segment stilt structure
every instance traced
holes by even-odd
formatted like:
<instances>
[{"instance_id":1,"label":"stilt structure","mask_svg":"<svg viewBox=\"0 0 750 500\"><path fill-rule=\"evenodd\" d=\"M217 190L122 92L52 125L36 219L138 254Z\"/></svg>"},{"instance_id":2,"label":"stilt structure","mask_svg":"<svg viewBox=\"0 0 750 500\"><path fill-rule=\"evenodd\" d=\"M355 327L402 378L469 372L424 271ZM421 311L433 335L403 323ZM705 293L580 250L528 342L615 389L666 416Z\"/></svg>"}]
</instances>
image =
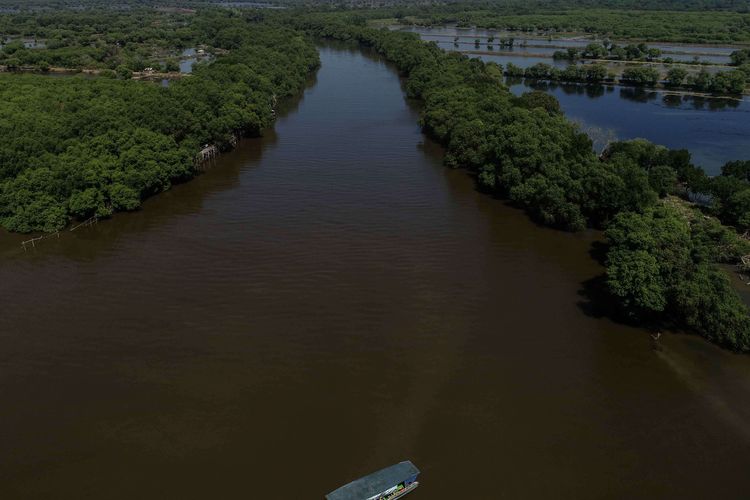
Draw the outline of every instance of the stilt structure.
<instances>
[{"instance_id":1,"label":"stilt structure","mask_svg":"<svg viewBox=\"0 0 750 500\"><path fill-rule=\"evenodd\" d=\"M196 162L200 164L214 158L219 155L219 150L216 146L212 145L206 145L196 156Z\"/></svg>"}]
</instances>

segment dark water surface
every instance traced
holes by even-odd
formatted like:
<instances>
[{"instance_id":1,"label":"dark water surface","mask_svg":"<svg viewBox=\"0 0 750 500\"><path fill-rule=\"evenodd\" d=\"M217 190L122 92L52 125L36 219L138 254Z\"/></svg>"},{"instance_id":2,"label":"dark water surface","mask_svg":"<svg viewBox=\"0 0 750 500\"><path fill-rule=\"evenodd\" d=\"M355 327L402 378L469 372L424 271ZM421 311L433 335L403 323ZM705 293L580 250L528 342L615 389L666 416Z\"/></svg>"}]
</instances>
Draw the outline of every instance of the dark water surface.
<instances>
[{"instance_id":1,"label":"dark water surface","mask_svg":"<svg viewBox=\"0 0 750 500\"><path fill-rule=\"evenodd\" d=\"M42 242L38 249L23 253L17 236L0 236L0 291L4 305L0 321L0 498L245 498L314 499L354 478L408 457L424 471L413 499L570 498L747 498L750 460L750 358L726 353L693 336L667 335L661 352L652 351L647 333L587 314L581 285L602 272L588 254L596 233L573 235L536 227L521 213L476 192L470 177L441 167L441 150L419 133L416 110L405 101L396 73L381 61L356 51L323 47L318 78L263 139L246 141L205 175L147 202L142 211Z\"/></svg>"}]
</instances>

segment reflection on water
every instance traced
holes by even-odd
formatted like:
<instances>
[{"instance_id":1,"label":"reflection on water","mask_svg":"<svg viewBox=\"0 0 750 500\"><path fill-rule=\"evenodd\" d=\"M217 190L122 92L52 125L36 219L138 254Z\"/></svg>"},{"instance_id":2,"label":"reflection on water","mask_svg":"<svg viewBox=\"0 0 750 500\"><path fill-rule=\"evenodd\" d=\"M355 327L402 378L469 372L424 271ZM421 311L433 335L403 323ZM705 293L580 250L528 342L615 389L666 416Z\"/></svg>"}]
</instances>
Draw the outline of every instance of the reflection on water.
<instances>
[{"instance_id":1,"label":"reflection on water","mask_svg":"<svg viewBox=\"0 0 750 500\"><path fill-rule=\"evenodd\" d=\"M196 48L186 48L182 53L180 58L179 65L179 71L186 74L188 73L192 73L193 67L198 61L197 55Z\"/></svg>"},{"instance_id":2,"label":"reflection on water","mask_svg":"<svg viewBox=\"0 0 750 500\"><path fill-rule=\"evenodd\" d=\"M533 57L518 55L503 55L481 54L472 54L471 57L476 57L486 62L495 62L502 65L505 67L509 62L524 69L539 63L547 64L561 69L565 69L569 65L569 61L560 60L556 60L544 57Z\"/></svg>"},{"instance_id":3,"label":"reflection on water","mask_svg":"<svg viewBox=\"0 0 750 500\"><path fill-rule=\"evenodd\" d=\"M750 158L750 99L720 99L639 88L599 85L561 84L514 79L505 81L516 95L531 90L542 90L556 96L566 116L588 128L610 130L621 140L641 138L676 149L686 148L691 152L694 162L712 175L718 174L722 165L728 161Z\"/></svg>"}]
</instances>

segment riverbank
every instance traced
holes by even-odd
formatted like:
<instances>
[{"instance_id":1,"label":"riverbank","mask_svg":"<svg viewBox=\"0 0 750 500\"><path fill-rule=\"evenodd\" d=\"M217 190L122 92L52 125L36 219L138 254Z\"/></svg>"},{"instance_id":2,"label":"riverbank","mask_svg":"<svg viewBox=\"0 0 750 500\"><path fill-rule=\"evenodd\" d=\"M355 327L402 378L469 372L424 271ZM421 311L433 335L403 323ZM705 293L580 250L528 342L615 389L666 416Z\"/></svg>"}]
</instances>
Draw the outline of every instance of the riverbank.
<instances>
[{"instance_id":1,"label":"riverbank","mask_svg":"<svg viewBox=\"0 0 750 500\"><path fill-rule=\"evenodd\" d=\"M295 94L303 88L309 74L318 68L317 53L311 43L278 26L254 24L252 41L237 45L190 78L179 78L166 88L132 82L133 74L124 66L116 71L119 78L104 78L95 69L82 73L93 78L54 78L25 74L14 76L2 74L3 112L19 127L9 128L0 139L0 149L13 158L0 177L0 225L17 232L53 232L67 226L71 220L110 216L113 212L136 210L146 198L167 191L173 183L183 182L194 175L195 154L209 144L223 151L230 148L238 135L255 135L274 122L276 101ZM140 72L134 78L160 80L174 75L155 72ZM222 26L222 15L214 12L209 21ZM34 142L35 148L22 147L29 141Z\"/></svg>"}]
</instances>

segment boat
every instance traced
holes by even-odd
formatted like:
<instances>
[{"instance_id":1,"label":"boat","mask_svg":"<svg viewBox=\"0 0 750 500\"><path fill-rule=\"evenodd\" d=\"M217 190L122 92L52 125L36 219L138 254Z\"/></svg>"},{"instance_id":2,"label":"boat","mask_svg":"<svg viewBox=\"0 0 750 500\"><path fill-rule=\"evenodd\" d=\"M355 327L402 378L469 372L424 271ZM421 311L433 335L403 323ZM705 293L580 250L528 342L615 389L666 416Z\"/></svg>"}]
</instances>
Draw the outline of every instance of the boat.
<instances>
[{"instance_id":1,"label":"boat","mask_svg":"<svg viewBox=\"0 0 750 500\"><path fill-rule=\"evenodd\" d=\"M325 496L326 500L392 500L400 498L414 490L419 484L417 478L420 472L418 468L410 461L402 461L351 482L333 491Z\"/></svg>"}]
</instances>

